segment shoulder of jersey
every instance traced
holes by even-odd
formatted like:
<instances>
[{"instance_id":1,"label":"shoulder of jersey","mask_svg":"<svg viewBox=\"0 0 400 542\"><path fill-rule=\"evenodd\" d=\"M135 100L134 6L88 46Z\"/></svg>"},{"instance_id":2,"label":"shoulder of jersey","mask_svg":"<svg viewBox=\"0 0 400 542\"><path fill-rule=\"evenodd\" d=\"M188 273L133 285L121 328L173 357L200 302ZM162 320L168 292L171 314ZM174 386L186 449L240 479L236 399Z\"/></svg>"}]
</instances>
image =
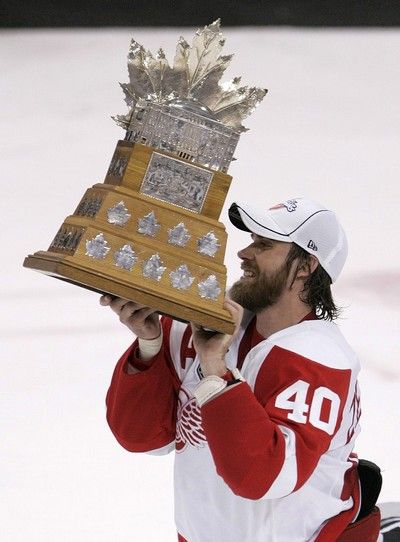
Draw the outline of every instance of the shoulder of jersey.
<instances>
[{"instance_id":1,"label":"shoulder of jersey","mask_svg":"<svg viewBox=\"0 0 400 542\"><path fill-rule=\"evenodd\" d=\"M360 369L358 358L343 336L339 328L335 323L322 320L308 320L295 325L278 332L269 337L268 341L273 343L273 345L296 353L309 359L333 368L358 370Z\"/></svg>"}]
</instances>

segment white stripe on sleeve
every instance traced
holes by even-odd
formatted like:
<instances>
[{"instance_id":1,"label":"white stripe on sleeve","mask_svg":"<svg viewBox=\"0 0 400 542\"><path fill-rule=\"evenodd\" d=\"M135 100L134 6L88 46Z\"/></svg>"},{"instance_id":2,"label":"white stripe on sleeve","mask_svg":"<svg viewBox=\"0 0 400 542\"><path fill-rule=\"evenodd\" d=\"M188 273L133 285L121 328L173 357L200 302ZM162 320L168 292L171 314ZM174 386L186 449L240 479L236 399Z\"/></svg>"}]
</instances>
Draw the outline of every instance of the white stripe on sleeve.
<instances>
[{"instance_id":1,"label":"white stripe on sleeve","mask_svg":"<svg viewBox=\"0 0 400 542\"><path fill-rule=\"evenodd\" d=\"M294 431L285 426L279 425L279 427L283 434L285 439L285 459L280 473L262 499L272 499L284 497L293 491L297 482L297 471L296 448L296 437Z\"/></svg>"}]
</instances>

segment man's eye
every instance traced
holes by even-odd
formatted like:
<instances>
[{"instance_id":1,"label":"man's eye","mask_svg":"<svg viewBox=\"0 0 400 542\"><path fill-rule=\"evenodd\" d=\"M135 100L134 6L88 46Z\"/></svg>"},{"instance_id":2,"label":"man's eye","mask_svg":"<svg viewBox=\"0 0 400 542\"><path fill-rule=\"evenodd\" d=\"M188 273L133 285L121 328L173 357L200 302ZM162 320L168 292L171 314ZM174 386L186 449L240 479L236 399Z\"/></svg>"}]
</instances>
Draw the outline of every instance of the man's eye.
<instances>
[{"instance_id":1,"label":"man's eye","mask_svg":"<svg viewBox=\"0 0 400 542\"><path fill-rule=\"evenodd\" d=\"M256 248L263 250L267 249L271 247L271 244L265 241L260 241L256 243L255 244Z\"/></svg>"}]
</instances>

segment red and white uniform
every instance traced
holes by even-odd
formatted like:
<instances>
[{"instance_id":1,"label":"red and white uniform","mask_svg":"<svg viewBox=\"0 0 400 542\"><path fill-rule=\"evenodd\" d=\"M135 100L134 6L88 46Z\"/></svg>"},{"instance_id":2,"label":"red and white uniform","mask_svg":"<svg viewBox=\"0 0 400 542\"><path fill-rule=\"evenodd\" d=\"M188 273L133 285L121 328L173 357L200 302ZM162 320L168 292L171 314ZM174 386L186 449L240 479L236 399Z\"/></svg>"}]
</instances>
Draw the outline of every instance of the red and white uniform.
<instances>
[{"instance_id":1,"label":"red and white uniform","mask_svg":"<svg viewBox=\"0 0 400 542\"><path fill-rule=\"evenodd\" d=\"M263 339L255 330L255 318L247 314L240 330L226 357L227 368L238 367L246 380L207 402L200 410L192 392L200 380L199 361L192 346L190 327L167 318L162 319L164 337L162 349L149 368L137 374L126 374L127 362L142 369L135 342L117 364L107 398L108 421L117 440L128 450L137 452L166 453L175 448L175 516L178 532L189 542L333 542L356 517L359 509L359 485L356 470L356 459L352 454L355 438L359 431L360 402L357 381L359 362L336 325L327 321L308 319Z\"/></svg>"}]
</instances>

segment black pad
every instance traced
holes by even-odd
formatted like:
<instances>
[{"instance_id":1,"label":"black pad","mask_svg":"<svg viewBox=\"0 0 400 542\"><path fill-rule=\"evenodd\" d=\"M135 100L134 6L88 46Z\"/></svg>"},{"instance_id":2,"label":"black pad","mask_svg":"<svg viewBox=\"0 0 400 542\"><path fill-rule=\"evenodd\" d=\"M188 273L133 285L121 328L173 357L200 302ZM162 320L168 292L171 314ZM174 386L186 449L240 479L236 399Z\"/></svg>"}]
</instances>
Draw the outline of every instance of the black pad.
<instances>
[{"instance_id":1,"label":"black pad","mask_svg":"<svg viewBox=\"0 0 400 542\"><path fill-rule=\"evenodd\" d=\"M375 506L381 490L382 484L382 477L380 469L377 465L370 461L362 459L359 459L358 470L361 488L361 506L357 521L371 513Z\"/></svg>"}]
</instances>

